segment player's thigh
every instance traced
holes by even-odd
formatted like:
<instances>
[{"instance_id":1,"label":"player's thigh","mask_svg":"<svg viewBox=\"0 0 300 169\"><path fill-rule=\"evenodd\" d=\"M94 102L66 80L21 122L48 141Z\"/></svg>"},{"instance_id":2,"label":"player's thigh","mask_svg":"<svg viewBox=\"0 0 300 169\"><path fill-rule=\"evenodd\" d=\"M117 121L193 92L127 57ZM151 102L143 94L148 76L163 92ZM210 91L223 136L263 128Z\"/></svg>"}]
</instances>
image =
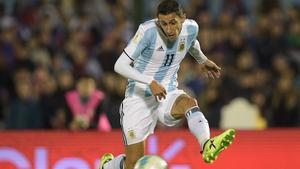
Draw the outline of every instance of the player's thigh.
<instances>
[{"instance_id":1,"label":"player's thigh","mask_svg":"<svg viewBox=\"0 0 300 169\"><path fill-rule=\"evenodd\" d=\"M137 143L129 145L128 145L125 147L126 159L125 161L126 169L131 168L133 168L135 164L144 154L145 141L143 141L138 143Z\"/></svg>"},{"instance_id":2,"label":"player's thigh","mask_svg":"<svg viewBox=\"0 0 300 169\"><path fill-rule=\"evenodd\" d=\"M172 110L174 106L172 106L178 104L176 103L177 99L181 97L183 95L188 95L182 90L175 90L168 93L165 100L162 100L157 109L157 112L160 122L168 126L173 126L179 123L180 122L180 118L175 117L177 116L172 115ZM180 112L183 111L183 108L179 107L177 107L181 109L176 111L176 112Z\"/></svg>"},{"instance_id":3,"label":"player's thigh","mask_svg":"<svg viewBox=\"0 0 300 169\"><path fill-rule=\"evenodd\" d=\"M150 97L146 98L130 97L125 99L124 100L120 107L120 115L121 119L120 120L123 134L123 138L125 146L130 145L137 143L142 142L148 137L148 135L152 134L156 125L157 119L157 115L152 112L156 108L157 104L157 103L154 98Z\"/></svg>"}]
</instances>

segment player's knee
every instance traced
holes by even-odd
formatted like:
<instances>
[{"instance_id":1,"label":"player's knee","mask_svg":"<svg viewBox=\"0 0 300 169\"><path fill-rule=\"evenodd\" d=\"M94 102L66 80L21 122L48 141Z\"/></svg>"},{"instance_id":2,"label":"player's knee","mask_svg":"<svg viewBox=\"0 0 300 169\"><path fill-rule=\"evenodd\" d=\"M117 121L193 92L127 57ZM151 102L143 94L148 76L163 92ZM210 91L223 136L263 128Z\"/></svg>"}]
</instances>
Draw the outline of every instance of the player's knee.
<instances>
[{"instance_id":1,"label":"player's knee","mask_svg":"<svg viewBox=\"0 0 300 169\"><path fill-rule=\"evenodd\" d=\"M185 105L186 110L192 107L198 106L197 101L195 98L190 97L186 100L188 100L186 106Z\"/></svg>"},{"instance_id":2,"label":"player's knee","mask_svg":"<svg viewBox=\"0 0 300 169\"><path fill-rule=\"evenodd\" d=\"M172 109L172 114L174 118L180 118L184 117L185 114L187 110L188 110L193 107L198 106L197 104L197 100L187 95L181 95L183 96L179 96L179 99L178 97L176 103Z\"/></svg>"},{"instance_id":3,"label":"player's knee","mask_svg":"<svg viewBox=\"0 0 300 169\"><path fill-rule=\"evenodd\" d=\"M181 100L180 100L178 104L179 104L179 106L183 108L184 112L192 107L198 106L197 105L197 100L192 97L191 97L187 95L183 95Z\"/></svg>"}]
</instances>

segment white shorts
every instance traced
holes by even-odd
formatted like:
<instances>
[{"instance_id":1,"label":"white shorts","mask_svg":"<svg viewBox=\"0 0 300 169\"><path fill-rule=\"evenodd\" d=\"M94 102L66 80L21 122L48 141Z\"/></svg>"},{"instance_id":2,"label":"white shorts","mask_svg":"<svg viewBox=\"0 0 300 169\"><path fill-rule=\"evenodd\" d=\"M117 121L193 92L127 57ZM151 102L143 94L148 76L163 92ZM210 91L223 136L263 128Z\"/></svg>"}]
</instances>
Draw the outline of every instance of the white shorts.
<instances>
[{"instance_id":1,"label":"white shorts","mask_svg":"<svg viewBox=\"0 0 300 169\"><path fill-rule=\"evenodd\" d=\"M147 136L153 133L158 119L160 120L160 122L168 126L173 126L177 124L180 120L175 120L171 115L171 110L175 100L181 95L186 93L182 90L175 90L170 92L166 94L166 99L159 102L153 96L149 97L140 97L138 96L128 97L124 99L120 107L120 114L121 118L120 121L122 128L123 137L125 145L129 145L137 143L146 140Z\"/></svg>"}]
</instances>

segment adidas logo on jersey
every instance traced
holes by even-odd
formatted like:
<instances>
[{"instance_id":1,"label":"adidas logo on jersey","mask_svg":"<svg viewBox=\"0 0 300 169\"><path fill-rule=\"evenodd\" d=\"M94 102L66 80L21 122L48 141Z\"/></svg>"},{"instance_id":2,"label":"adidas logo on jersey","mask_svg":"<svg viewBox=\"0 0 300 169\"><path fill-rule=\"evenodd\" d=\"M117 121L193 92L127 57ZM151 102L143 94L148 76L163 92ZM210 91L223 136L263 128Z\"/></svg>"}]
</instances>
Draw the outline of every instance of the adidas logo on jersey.
<instances>
[{"instance_id":1,"label":"adidas logo on jersey","mask_svg":"<svg viewBox=\"0 0 300 169\"><path fill-rule=\"evenodd\" d=\"M161 45L160 47L155 50L157 51L164 51L163 47Z\"/></svg>"}]
</instances>

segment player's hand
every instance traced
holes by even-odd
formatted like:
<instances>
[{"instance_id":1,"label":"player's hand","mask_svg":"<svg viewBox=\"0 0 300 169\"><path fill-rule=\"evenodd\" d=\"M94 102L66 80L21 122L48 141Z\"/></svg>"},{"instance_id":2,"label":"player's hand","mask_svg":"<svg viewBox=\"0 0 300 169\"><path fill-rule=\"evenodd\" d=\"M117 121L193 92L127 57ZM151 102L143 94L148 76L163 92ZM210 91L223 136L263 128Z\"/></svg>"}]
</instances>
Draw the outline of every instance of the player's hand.
<instances>
[{"instance_id":1,"label":"player's hand","mask_svg":"<svg viewBox=\"0 0 300 169\"><path fill-rule=\"evenodd\" d=\"M150 85L150 90L151 88L152 93L158 101L159 101L166 98L167 93L165 88L155 80L153 80Z\"/></svg>"},{"instance_id":2,"label":"player's hand","mask_svg":"<svg viewBox=\"0 0 300 169\"><path fill-rule=\"evenodd\" d=\"M208 78L213 78L211 79L219 78L221 74L221 68L218 66L212 61L208 59L208 60L201 65L201 68L204 73L205 73Z\"/></svg>"}]
</instances>

